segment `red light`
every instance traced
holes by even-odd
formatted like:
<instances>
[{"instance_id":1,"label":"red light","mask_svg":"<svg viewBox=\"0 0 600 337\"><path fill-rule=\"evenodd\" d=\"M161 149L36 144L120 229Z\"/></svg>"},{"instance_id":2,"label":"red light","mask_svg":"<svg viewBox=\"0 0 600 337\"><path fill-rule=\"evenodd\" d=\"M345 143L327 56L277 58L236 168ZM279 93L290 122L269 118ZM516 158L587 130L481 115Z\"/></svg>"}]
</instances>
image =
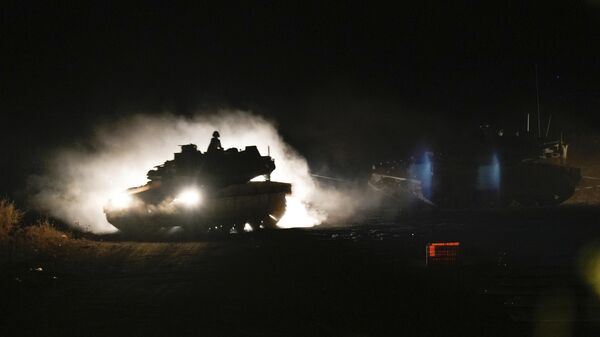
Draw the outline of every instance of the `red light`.
<instances>
[{"instance_id":1,"label":"red light","mask_svg":"<svg viewBox=\"0 0 600 337\"><path fill-rule=\"evenodd\" d=\"M455 264L457 260L459 254L459 250L460 242L437 242L435 243L428 243L426 246L426 264L434 263L447 264Z\"/></svg>"}]
</instances>

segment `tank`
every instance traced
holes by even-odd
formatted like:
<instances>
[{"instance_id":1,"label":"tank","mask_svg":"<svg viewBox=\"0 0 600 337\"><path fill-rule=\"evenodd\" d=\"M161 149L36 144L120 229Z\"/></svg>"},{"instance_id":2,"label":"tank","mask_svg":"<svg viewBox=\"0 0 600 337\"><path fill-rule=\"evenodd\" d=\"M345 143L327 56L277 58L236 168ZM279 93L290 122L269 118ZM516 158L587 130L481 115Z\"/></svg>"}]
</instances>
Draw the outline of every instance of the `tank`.
<instances>
[{"instance_id":1,"label":"tank","mask_svg":"<svg viewBox=\"0 0 600 337\"><path fill-rule=\"evenodd\" d=\"M416 201L432 206L447 208L492 207L513 205L532 206L547 206L558 205L572 196L581 178L580 168L568 166L566 159L568 146L562 139L539 138L529 133L507 135L501 129L494 132L487 126L481 128L476 134L453 142L448 142L427 151L422 151L402 160L383 162L373 166L373 170L369 180L369 185L379 191L401 201Z\"/></svg>"},{"instance_id":2,"label":"tank","mask_svg":"<svg viewBox=\"0 0 600 337\"><path fill-rule=\"evenodd\" d=\"M123 194L108 201L104 209L108 222L124 233L154 233L182 229L187 232L202 233L217 231L272 229L285 212L287 195L291 193L291 184L287 183L270 181L270 175L275 168L274 160L269 156L261 156L256 146L248 146L241 150L234 148L222 150L218 141L218 147L212 149L214 138L208 151L203 153L193 144L181 145L181 152L174 154L174 159L153 168L147 174L148 182L142 186L130 188ZM266 181L250 181L263 175Z\"/></svg>"}]
</instances>

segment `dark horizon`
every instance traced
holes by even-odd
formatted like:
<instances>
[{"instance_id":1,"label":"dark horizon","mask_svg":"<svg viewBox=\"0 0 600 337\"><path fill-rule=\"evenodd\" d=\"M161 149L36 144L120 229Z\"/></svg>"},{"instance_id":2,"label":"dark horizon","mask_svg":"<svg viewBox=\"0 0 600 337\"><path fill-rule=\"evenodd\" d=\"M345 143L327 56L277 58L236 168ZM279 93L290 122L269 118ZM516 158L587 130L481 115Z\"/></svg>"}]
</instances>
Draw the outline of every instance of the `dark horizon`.
<instances>
[{"instance_id":1,"label":"dark horizon","mask_svg":"<svg viewBox=\"0 0 600 337\"><path fill-rule=\"evenodd\" d=\"M12 4L3 13L5 60L3 64L2 109L3 193L11 193L20 187L27 175L43 169L43 158L58 146L85 143L97 123L105 123L133 113L170 113L191 117L196 111L224 107L251 110L275 121L284 139L304 155L315 169L326 166L345 174L344 167L369 166L371 161L403 154L420 144L426 143L488 123L508 129L523 128L526 114L536 112L535 64L538 64L542 126L552 114L554 127L573 137L582 133L598 137L600 98L600 46L595 42L600 36L600 6L591 1L545 3L547 2L509 2L414 4L395 7L342 4L338 6L287 2L228 6L151 3L141 6L103 4L96 6L57 6L46 4Z\"/></svg>"}]
</instances>

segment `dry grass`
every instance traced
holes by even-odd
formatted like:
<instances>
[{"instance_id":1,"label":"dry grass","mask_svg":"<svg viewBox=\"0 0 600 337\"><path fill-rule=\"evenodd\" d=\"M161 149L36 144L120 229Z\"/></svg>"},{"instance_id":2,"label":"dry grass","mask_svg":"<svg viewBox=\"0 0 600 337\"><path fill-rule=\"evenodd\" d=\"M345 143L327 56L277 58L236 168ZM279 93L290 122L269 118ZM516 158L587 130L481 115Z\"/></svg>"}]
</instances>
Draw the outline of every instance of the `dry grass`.
<instances>
[{"instance_id":1,"label":"dry grass","mask_svg":"<svg viewBox=\"0 0 600 337\"><path fill-rule=\"evenodd\" d=\"M63 232L56 228L51 222L46 219L38 221L36 224L25 227L20 235L24 241L35 246L35 247L40 249L49 248L56 246L60 246L69 240L68 236Z\"/></svg>"},{"instance_id":2,"label":"dry grass","mask_svg":"<svg viewBox=\"0 0 600 337\"><path fill-rule=\"evenodd\" d=\"M69 241L68 235L58 229L48 219L41 219L33 224L28 224L22 223L24 212L17 208L14 202L4 199L0 199L0 246L5 247L13 247L10 249L17 250L21 249L41 251L61 246Z\"/></svg>"},{"instance_id":3,"label":"dry grass","mask_svg":"<svg viewBox=\"0 0 600 337\"><path fill-rule=\"evenodd\" d=\"M4 239L8 237L13 234L17 227L20 223L23 217L23 212L17 208L13 202L5 199L0 199L0 239Z\"/></svg>"}]
</instances>

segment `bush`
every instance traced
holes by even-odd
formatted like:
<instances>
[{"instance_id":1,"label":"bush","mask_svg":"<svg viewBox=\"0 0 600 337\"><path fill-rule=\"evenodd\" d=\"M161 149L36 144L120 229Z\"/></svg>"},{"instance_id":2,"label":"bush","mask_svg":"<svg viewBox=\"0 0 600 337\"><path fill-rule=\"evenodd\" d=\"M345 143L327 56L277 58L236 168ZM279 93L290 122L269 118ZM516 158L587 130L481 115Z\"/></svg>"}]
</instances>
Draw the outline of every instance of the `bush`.
<instances>
[{"instance_id":1,"label":"bush","mask_svg":"<svg viewBox=\"0 0 600 337\"><path fill-rule=\"evenodd\" d=\"M0 238L4 238L9 236L16 228L16 227L20 222L23 216L23 212L17 208L13 202L5 199L0 199Z\"/></svg>"},{"instance_id":2,"label":"bush","mask_svg":"<svg viewBox=\"0 0 600 337\"><path fill-rule=\"evenodd\" d=\"M44 248L44 246L50 246L57 245L64 242L68 240L68 238L66 234L55 227L49 220L43 219L44 220L39 220L36 224L25 227L23 234L25 239L29 242L34 244L40 248Z\"/></svg>"}]
</instances>

